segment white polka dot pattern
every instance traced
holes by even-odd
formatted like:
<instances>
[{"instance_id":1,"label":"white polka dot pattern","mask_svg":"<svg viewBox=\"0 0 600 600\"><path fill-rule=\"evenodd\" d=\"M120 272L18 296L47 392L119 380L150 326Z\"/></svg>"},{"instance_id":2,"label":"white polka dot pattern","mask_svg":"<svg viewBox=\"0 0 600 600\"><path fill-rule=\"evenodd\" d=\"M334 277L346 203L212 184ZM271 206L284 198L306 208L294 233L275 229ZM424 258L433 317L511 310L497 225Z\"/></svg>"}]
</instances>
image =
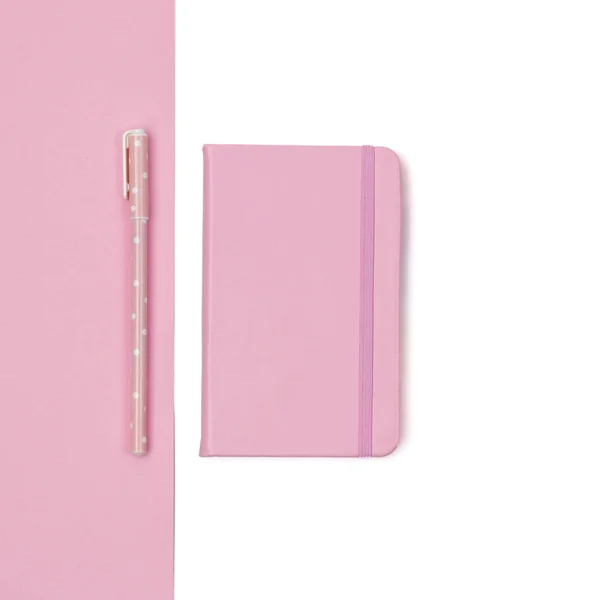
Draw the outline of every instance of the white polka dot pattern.
<instances>
[{"instance_id":1,"label":"white polka dot pattern","mask_svg":"<svg viewBox=\"0 0 600 600\"><path fill-rule=\"evenodd\" d=\"M147 374L148 356L147 342L149 337L147 333L148 325L146 300L148 293L147 255L148 249L148 164L147 156L148 148L148 138L146 133L130 133L129 150L130 162L129 177L131 212L130 217L131 225L130 250L132 257L132 271L130 276L133 283L131 313L132 332L131 411L131 446L133 454L144 455L148 449L147 417L145 408L148 403Z\"/></svg>"}]
</instances>

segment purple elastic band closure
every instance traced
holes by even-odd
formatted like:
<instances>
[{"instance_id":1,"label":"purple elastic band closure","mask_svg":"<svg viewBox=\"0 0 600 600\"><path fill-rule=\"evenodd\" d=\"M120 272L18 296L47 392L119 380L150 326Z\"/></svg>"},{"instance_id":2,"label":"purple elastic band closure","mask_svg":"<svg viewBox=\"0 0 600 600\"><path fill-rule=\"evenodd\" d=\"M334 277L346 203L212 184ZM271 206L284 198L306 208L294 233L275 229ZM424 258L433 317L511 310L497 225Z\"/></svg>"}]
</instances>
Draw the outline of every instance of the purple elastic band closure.
<instances>
[{"instance_id":1,"label":"purple elastic band closure","mask_svg":"<svg viewBox=\"0 0 600 600\"><path fill-rule=\"evenodd\" d=\"M374 227L375 205L375 149L371 146L362 146L361 151L361 219L360 242L360 288L359 343L359 457L372 456L373 387L374 276Z\"/></svg>"}]
</instances>

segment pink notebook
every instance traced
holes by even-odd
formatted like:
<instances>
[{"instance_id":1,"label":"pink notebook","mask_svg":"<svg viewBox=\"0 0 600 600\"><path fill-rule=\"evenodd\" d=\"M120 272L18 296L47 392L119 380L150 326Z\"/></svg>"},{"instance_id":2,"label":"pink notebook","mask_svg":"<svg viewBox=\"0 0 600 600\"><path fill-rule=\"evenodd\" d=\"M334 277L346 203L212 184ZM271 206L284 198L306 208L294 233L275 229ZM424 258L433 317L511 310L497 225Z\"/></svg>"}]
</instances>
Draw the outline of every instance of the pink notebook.
<instances>
[{"instance_id":1,"label":"pink notebook","mask_svg":"<svg viewBox=\"0 0 600 600\"><path fill-rule=\"evenodd\" d=\"M203 372L201 456L381 456L391 453L398 445L400 425L400 172L398 156L388 148L206 145L204 151Z\"/></svg>"},{"instance_id":2,"label":"pink notebook","mask_svg":"<svg viewBox=\"0 0 600 600\"><path fill-rule=\"evenodd\" d=\"M2 212L0 220L0 464L0 600L173 600L173 457L174 51L174 0L3 0L0 24L0 193ZM149 170L151 189L148 345L150 350L148 455L135 458L130 452L130 280L131 226L122 188L121 134L132 127L145 127L150 139Z\"/></svg>"}]
</instances>

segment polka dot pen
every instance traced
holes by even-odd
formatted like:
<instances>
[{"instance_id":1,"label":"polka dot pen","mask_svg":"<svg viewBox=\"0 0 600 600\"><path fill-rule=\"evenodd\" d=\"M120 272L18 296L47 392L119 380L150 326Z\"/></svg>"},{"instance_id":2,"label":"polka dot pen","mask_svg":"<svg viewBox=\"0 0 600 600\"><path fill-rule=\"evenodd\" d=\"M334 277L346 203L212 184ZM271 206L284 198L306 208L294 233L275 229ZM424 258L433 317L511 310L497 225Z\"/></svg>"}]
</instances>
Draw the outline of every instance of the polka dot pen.
<instances>
[{"instance_id":1,"label":"polka dot pen","mask_svg":"<svg viewBox=\"0 0 600 600\"><path fill-rule=\"evenodd\" d=\"M147 454L148 444L147 415L148 391L148 330L147 308L148 309L147 285L148 263L148 220L149 216L148 171L148 136L143 129L135 129L123 133L124 196L128 203L131 231L129 242L132 261L129 285L131 293L131 386L130 393L131 415L130 419L131 453L140 456Z\"/></svg>"}]
</instances>

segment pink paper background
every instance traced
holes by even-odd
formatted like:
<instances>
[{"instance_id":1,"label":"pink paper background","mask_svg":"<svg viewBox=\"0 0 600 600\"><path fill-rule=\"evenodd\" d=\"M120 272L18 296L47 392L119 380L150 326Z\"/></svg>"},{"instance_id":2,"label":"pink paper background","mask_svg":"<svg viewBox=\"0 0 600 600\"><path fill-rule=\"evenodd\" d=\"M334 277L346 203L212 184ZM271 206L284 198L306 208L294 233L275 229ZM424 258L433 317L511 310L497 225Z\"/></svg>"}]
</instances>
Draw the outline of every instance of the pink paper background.
<instances>
[{"instance_id":1,"label":"pink paper background","mask_svg":"<svg viewBox=\"0 0 600 600\"><path fill-rule=\"evenodd\" d=\"M0 598L10 600L170 600L173 596L173 329L174 157L174 0L93 0L4 0L0 9L0 284ZM130 289L128 285L130 234L127 206L121 195L120 133L135 126L149 131L151 183L149 314L150 373L149 388L149 454L142 459L128 453Z\"/></svg>"}]
</instances>

